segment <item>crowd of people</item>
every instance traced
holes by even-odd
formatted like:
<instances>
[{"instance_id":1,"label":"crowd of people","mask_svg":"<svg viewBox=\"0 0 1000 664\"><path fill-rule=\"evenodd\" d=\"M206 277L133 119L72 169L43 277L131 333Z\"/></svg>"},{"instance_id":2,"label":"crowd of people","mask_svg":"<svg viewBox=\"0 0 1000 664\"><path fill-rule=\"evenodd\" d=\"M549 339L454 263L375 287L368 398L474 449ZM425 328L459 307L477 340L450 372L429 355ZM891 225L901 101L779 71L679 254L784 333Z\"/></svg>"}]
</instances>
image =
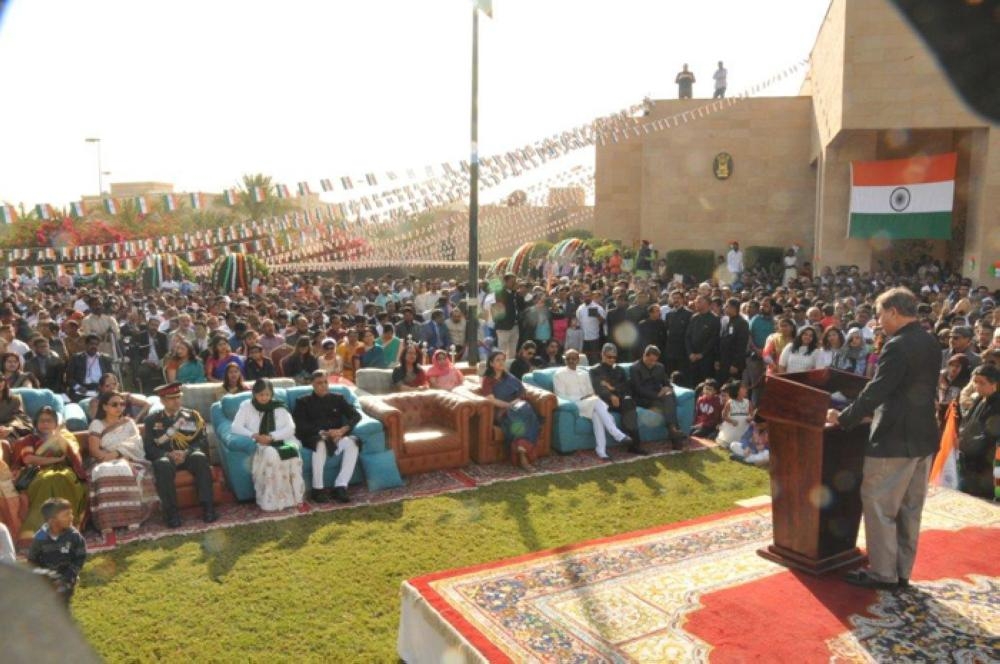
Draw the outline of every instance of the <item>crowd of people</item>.
<instances>
[{"instance_id":1,"label":"crowd of people","mask_svg":"<svg viewBox=\"0 0 1000 664\"><path fill-rule=\"evenodd\" d=\"M349 434L361 415L328 386L352 384L360 368L391 369L394 390L455 389L468 380L455 364L466 357L466 316L475 297L478 356L487 358L482 393L491 400L510 447L510 460L530 470L541 421L524 399L523 375L538 368L555 367L554 392L578 404L581 416L592 421L598 456L608 461L607 435L634 453L643 454L635 409L652 408L663 416L671 443L682 449L689 434L715 439L747 463L768 463L768 424L754 412L768 375L830 367L871 378L886 337L875 315L875 298L889 287L906 286L918 296L917 321L940 340L941 358L937 417L959 417L958 488L982 496L995 496L994 462L1000 427L1000 315L994 294L932 260L865 273L852 266L811 275L794 250L777 270L745 265L739 245L733 242L717 275L703 283L669 274L644 242L633 263L595 262L588 251L569 262L537 264L528 278L510 274L474 285L437 278L387 276L348 283L323 275L280 275L255 279L248 292L218 293L208 283L179 280L152 292L113 277L103 285L76 285L21 277L3 283L0 307L0 441L0 520L18 539L59 538L67 509L78 527L85 517L108 538L147 519L157 502L168 526L180 525L173 479L178 468L193 472L206 521L215 520L204 423L198 413L179 406L182 386L208 382L217 385L217 396L252 391L235 416L232 431L257 443L253 472L257 500L263 509L286 509L312 501L349 500L346 487L358 458L359 442ZM50 407L28 417L14 387L46 387L67 402L88 400L89 428L81 445ZM293 412L275 399L270 379L281 375L314 387L310 398L298 400ZM679 385L697 390L694 430L679 431L674 390ZM323 463L333 453L344 459L334 487L323 488ZM306 492L298 446L312 448L313 486ZM153 393L164 406L149 413Z\"/></svg>"}]
</instances>

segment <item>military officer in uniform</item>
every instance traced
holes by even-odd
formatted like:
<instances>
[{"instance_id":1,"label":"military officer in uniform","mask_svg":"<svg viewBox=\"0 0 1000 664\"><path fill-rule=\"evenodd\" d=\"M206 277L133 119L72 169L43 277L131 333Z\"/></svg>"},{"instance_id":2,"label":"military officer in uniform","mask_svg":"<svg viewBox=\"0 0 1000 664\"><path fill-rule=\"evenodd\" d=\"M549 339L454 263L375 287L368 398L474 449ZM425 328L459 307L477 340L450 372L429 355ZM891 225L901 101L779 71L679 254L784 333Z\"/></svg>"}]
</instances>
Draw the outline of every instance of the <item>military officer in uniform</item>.
<instances>
[{"instance_id":1,"label":"military officer in uniform","mask_svg":"<svg viewBox=\"0 0 1000 664\"><path fill-rule=\"evenodd\" d=\"M155 392L163 404L163 409L148 416L144 423L144 445L146 457L153 465L157 491L161 501L161 507L168 527L175 528L182 524L177 505L175 478L177 469L189 471L195 478L198 497L204 509L204 521L208 524L217 520L213 501L212 478L208 454L206 429L204 421L198 412L181 406L181 383L173 382L156 388Z\"/></svg>"}]
</instances>

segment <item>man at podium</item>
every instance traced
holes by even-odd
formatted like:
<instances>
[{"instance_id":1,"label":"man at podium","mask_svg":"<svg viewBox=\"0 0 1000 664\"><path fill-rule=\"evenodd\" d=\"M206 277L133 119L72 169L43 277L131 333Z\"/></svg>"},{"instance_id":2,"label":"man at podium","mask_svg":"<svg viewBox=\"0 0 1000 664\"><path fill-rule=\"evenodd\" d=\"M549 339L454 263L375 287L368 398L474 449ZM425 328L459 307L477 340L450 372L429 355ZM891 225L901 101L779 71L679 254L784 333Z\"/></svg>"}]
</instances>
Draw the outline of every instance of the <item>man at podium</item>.
<instances>
[{"instance_id":1,"label":"man at podium","mask_svg":"<svg viewBox=\"0 0 1000 664\"><path fill-rule=\"evenodd\" d=\"M882 349L874 376L854 401L840 412L831 408L827 415L828 422L849 429L872 416L870 436L865 451L861 495L869 560L869 568L848 573L844 580L854 585L878 589L891 589L908 586L916 552L922 510L927 492L929 472L939 445L939 437L934 405L940 358L940 346L934 337L917 323L917 298L906 288L893 288L876 299L876 314L889 340Z\"/></svg>"}]
</instances>

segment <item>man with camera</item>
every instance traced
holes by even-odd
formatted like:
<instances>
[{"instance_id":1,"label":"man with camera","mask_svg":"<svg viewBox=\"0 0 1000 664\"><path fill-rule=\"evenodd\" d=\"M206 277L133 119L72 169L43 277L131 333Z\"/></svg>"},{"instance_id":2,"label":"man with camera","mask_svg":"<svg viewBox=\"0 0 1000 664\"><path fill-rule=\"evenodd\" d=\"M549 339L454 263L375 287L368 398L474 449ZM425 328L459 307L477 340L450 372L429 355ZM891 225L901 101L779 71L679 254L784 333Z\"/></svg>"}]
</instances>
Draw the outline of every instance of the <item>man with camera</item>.
<instances>
[{"instance_id":1,"label":"man with camera","mask_svg":"<svg viewBox=\"0 0 1000 664\"><path fill-rule=\"evenodd\" d=\"M156 387L164 383L163 368L163 363L168 353L168 339L165 333L159 331L160 319L151 316L146 322L146 329L140 334L132 339L130 346L131 352L132 365L135 369L135 377L141 392L145 394L151 394Z\"/></svg>"}]
</instances>

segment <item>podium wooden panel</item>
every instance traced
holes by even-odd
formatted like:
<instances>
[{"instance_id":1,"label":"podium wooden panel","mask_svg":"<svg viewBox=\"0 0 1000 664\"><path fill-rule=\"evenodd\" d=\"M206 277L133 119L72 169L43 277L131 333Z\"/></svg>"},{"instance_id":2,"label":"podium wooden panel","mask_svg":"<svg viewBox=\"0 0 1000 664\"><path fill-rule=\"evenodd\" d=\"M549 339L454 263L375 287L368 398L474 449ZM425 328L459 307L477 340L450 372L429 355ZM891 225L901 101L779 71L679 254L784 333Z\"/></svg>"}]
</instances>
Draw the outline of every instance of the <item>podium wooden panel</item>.
<instances>
[{"instance_id":1,"label":"podium wooden panel","mask_svg":"<svg viewBox=\"0 0 1000 664\"><path fill-rule=\"evenodd\" d=\"M831 394L839 392L849 399L855 398L867 382L866 378L833 369L769 376L757 412L769 422L771 492L774 543L758 554L781 564L817 575L864 561L864 556L856 545L861 516L860 485L869 427L866 423L849 431L825 425L827 410L832 406Z\"/></svg>"}]
</instances>

